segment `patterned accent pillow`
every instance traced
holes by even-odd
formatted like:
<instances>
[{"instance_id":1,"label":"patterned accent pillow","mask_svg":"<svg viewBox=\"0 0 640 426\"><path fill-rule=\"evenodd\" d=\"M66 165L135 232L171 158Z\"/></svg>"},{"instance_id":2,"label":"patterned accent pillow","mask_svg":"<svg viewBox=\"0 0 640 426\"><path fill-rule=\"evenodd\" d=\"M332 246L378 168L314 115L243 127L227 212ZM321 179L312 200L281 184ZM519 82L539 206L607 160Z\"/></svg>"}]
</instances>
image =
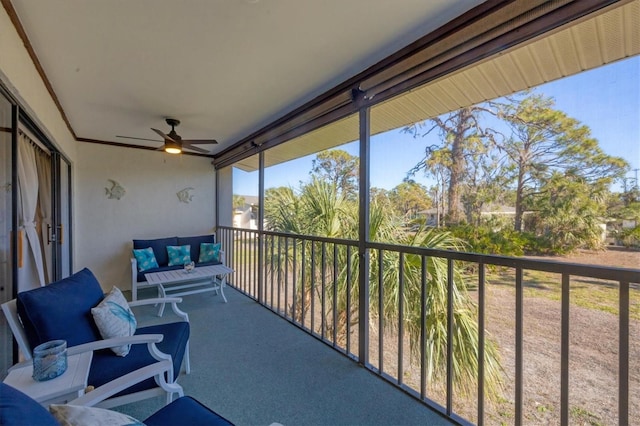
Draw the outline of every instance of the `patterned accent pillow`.
<instances>
[{"instance_id":1,"label":"patterned accent pillow","mask_svg":"<svg viewBox=\"0 0 640 426\"><path fill-rule=\"evenodd\" d=\"M144 424L138 420L125 414L101 408L71 405L64 405L50 404L49 411L61 425L68 426L103 425L108 426L121 426L130 425L134 426L139 425L144 426Z\"/></svg>"},{"instance_id":2,"label":"patterned accent pillow","mask_svg":"<svg viewBox=\"0 0 640 426\"><path fill-rule=\"evenodd\" d=\"M221 243L200 243L200 253L198 263L212 262L218 262L221 248Z\"/></svg>"},{"instance_id":3,"label":"patterned accent pillow","mask_svg":"<svg viewBox=\"0 0 640 426\"><path fill-rule=\"evenodd\" d=\"M144 249L134 249L133 252L134 256L136 259L138 267L138 272L142 272L146 270L159 267L152 248L149 247Z\"/></svg>"},{"instance_id":4,"label":"patterned accent pillow","mask_svg":"<svg viewBox=\"0 0 640 426\"><path fill-rule=\"evenodd\" d=\"M136 332L137 322L125 298L121 292L117 287L113 287L112 289L96 307L91 309L94 320L103 339L131 336ZM110 348L116 355L125 357L129 352L131 344Z\"/></svg>"},{"instance_id":5,"label":"patterned accent pillow","mask_svg":"<svg viewBox=\"0 0 640 426\"><path fill-rule=\"evenodd\" d=\"M169 259L168 266L183 265L191 262L190 251L190 245L183 245L181 246L167 246L167 250Z\"/></svg>"}]
</instances>

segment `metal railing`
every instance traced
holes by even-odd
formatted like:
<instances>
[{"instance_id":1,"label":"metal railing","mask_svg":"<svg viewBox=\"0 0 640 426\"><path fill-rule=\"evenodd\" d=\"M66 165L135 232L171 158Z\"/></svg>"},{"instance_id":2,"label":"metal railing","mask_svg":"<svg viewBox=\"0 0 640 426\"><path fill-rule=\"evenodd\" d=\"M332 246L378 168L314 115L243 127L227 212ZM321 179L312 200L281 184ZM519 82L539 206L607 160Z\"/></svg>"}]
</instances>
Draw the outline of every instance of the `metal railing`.
<instances>
[{"instance_id":1,"label":"metal railing","mask_svg":"<svg viewBox=\"0 0 640 426\"><path fill-rule=\"evenodd\" d=\"M370 261L368 281L358 277L360 257L357 241L223 227L219 227L217 236L227 253L228 263L235 271L230 281L234 287L284 318L453 420L462 423L475 422L484 425L487 415L487 351L492 343L486 331L488 317L497 313L487 311L487 288L492 281L501 280L505 288L513 289L514 321L514 371L505 386L513 389L513 424L523 424L524 379L525 293L529 280L524 274L539 273L558 275L560 291L560 361L559 422L568 425L570 417L570 315L574 306L570 302L571 281L577 277L614 283L618 289L617 407L619 424L629 424L629 374L630 284L640 284L640 270L566 263L544 260L477 254L371 242L366 243ZM454 399L469 401L468 396L456 398L457 369L453 355L459 342L460 301L458 295L466 289L473 293L474 328L477 332L475 397L476 413L460 413ZM442 275L446 281L443 314L446 332L444 379L434 385L433 365L428 365L427 351L432 351L434 303L434 277ZM369 292L370 312L361 312L358 295L362 287ZM359 321L366 321L370 336L359 336ZM365 345L374 336L364 353L359 345ZM367 354L366 359L359 359L362 353Z\"/></svg>"}]
</instances>

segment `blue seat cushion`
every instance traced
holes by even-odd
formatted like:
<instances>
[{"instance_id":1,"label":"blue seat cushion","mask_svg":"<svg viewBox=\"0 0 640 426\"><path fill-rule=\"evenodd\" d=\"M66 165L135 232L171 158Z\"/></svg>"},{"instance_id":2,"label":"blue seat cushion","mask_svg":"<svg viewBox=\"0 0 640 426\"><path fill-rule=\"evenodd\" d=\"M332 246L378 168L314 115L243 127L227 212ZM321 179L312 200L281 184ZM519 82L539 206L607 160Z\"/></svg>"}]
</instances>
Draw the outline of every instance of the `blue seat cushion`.
<instances>
[{"instance_id":1,"label":"blue seat cushion","mask_svg":"<svg viewBox=\"0 0 640 426\"><path fill-rule=\"evenodd\" d=\"M17 310L24 327L29 345L33 348L40 344L51 340L62 339L66 340L69 347L102 339L91 315L91 308L96 307L105 296L96 278L88 268L84 269L64 279L33 290L17 293Z\"/></svg>"},{"instance_id":2,"label":"blue seat cushion","mask_svg":"<svg viewBox=\"0 0 640 426\"><path fill-rule=\"evenodd\" d=\"M137 282L146 282L145 274L155 272L175 270L183 269L185 267L182 265L176 265L172 266L167 266L149 269L142 272L137 272ZM210 266L223 263L219 261L211 262L197 263L196 265L197 267L206 266Z\"/></svg>"},{"instance_id":3,"label":"blue seat cushion","mask_svg":"<svg viewBox=\"0 0 640 426\"><path fill-rule=\"evenodd\" d=\"M167 266L168 264L168 255L166 247L169 245L173 246L178 245L178 237L170 237L166 238L146 240L134 239L133 242L133 249L144 249L150 247L152 248L157 262L160 267Z\"/></svg>"},{"instance_id":4,"label":"blue seat cushion","mask_svg":"<svg viewBox=\"0 0 640 426\"><path fill-rule=\"evenodd\" d=\"M14 388L3 383L0 383L0 425L12 426L16 425L60 426L55 419L44 407L28 396Z\"/></svg>"},{"instance_id":5,"label":"blue seat cushion","mask_svg":"<svg viewBox=\"0 0 640 426\"><path fill-rule=\"evenodd\" d=\"M176 400L164 407L144 421L144 424L148 426L164 426L187 425L229 426L233 424L196 400L188 396L184 396Z\"/></svg>"},{"instance_id":6,"label":"blue seat cushion","mask_svg":"<svg viewBox=\"0 0 640 426\"><path fill-rule=\"evenodd\" d=\"M93 358L88 378L88 384L97 387L128 373L156 362L154 358L150 355L146 344L131 345L130 353L124 357L117 356L109 349L94 352ZM136 329L136 335L151 334L164 334L163 341L156 345L160 351L171 355L174 368L174 380L178 377L190 331L188 322L175 322L144 327ZM124 395L156 387L155 380L151 378L120 392L117 396Z\"/></svg>"},{"instance_id":7,"label":"blue seat cushion","mask_svg":"<svg viewBox=\"0 0 640 426\"><path fill-rule=\"evenodd\" d=\"M182 237L178 237L178 245L190 245L191 261L198 262L200 254L200 243L215 243L215 235L200 235L202 236Z\"/></svg>"}]
</instances>

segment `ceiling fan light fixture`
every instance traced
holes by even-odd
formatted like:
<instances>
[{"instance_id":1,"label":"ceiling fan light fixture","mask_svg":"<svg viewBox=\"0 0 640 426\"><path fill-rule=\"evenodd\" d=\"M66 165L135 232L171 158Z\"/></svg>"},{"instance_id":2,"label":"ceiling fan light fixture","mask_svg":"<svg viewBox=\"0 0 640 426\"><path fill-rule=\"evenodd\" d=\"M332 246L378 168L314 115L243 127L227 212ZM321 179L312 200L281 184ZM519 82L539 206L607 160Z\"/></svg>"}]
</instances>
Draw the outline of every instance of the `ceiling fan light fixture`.
<instances>
[{"instance_id":1,"label":"ceiling fan light fixture","mask_svg":"<svg viewBox=\"0 0 640 426\"><path fill-rule=\"evenodd\" d=\"M180 144L176 142L169 140L165 140L165 145L164 149L166 153L173 154L180 154L182 151Z\"/></svg>"}]
</instances>

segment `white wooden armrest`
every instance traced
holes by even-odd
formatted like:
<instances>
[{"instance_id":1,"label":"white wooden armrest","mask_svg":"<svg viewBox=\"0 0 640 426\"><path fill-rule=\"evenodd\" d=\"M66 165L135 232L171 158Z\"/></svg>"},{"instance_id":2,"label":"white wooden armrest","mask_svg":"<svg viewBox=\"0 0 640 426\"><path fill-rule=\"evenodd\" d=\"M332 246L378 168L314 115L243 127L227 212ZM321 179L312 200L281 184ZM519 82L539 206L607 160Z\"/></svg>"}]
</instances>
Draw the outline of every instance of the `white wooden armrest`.
<instances>
[{"instance_id":1,"label":"white wooden armrest","mask_svg":"<svg viewBox=\"0 0 640 426\"><path fill-rule=\"evenodd\" d=\"M143 299L135 301L128 302L130 307L140 306L149 304L166 303L182 303L182 297L165 297L163 298L155 298Z\"/></svg>"},{"instance_id":2,"label":"white wooden armrest","mask_svg":"<svg viewBox=\"0 0 640 426\"><path fill-rule=\"evenodd\" d=\"M137 335L100 340L70 347L67 350L68 355L72 355L88 351L92 351L130 344L146 344L151 355L158 361L165 360L172 360L171 355L162 352L157 348L156 344L162 341L164 337L162 334L148 334L144 335Z\"/></svg>"},{"instance_id":3,"label":"white wooden armrest","mask_svg":"<svg viewBox=\"0 0 640 426\"><path fill-rule=\"evenodd\" d=\"M130 307L134 307L153 304L154 305L162 303L170 303L173 312L185 322L189 322L188 314L178 308L177 303L182 303L182 298L178 297L166 297L162 298L157 298L145 299L134 301L128 303Z\"/></svg>"},{"instance_id":4,"label":"white wooden armrest","mask_svg":"<svg viewBox=\"0 0 640 426\"><path fill-rule=\"evenodd\" d=\"M172 373L172 364L170 360L163 360L134 371L105 384L67 403L71 405L93 406L118 393L128 388L149 378L154 377L160 387L169 393L177 393L180 397L184 395L182 387L176 383L168 383L165 379L165 373Z\"/></svg>"}]
</instances>

